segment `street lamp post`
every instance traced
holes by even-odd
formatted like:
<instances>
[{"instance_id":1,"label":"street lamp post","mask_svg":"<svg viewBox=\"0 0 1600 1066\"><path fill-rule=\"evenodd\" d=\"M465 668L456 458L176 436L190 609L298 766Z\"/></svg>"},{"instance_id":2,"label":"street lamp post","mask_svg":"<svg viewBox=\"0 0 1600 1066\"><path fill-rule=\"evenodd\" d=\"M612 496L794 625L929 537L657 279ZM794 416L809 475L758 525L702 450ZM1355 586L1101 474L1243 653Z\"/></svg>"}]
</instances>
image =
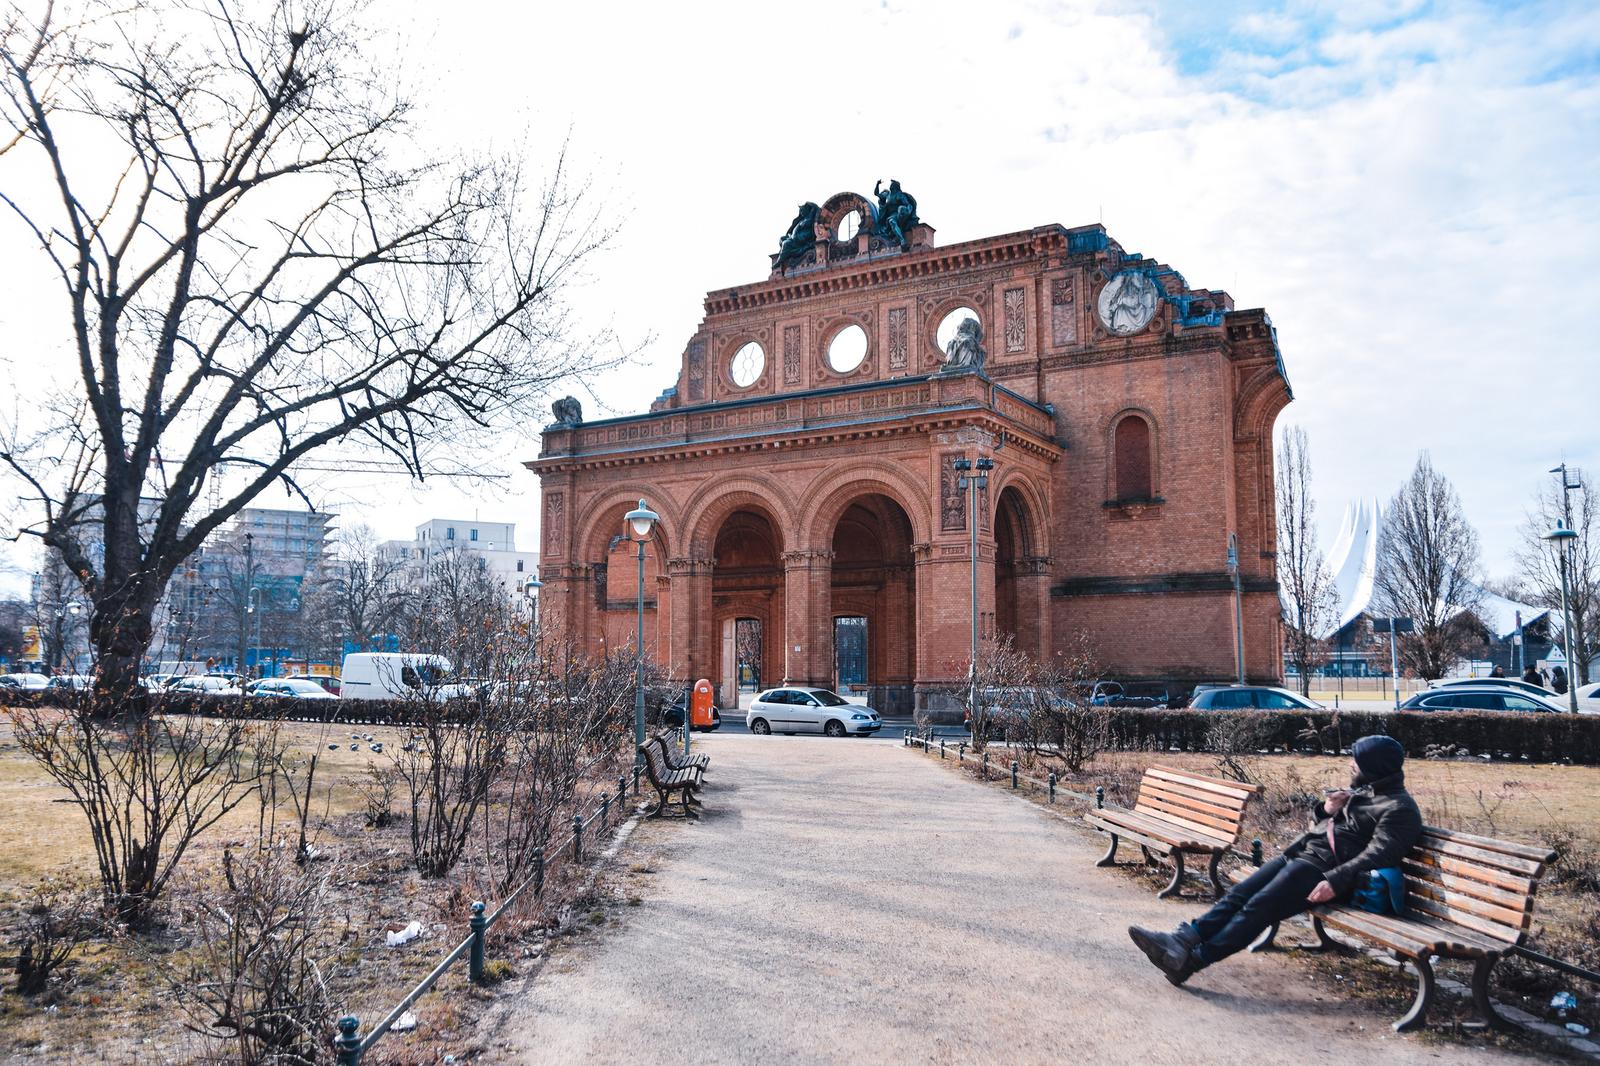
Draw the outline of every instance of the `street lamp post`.
<instances>
[{"instance_id":1,"label":"street lamp post","mask_svg":"<svg viewBox=\"0 0 1600 1066\"><path fill-rule=\"evenodd\" d=\"M645 544L660 516L648 509L645 499L640 499L638 508L627 513L625 517L637 546L638 577L637 596L635 728L636 752L636 766L643 757L642 748L645 742L645 656L643 640L644 627Z\"/></svg>"},{"instance_id":2,"label":"street lamp post","mask_svg":"<svg viewBox=\"0 0 1600 1066\"><path fill-rule=\"evenodd\" d=\"M247 614L253 616L254 628L254 644L257 650L259 667L261 621L260 600L261 587L253 585L249 589L247 597ZM245 663L241 661L239 673L247 677Z\"/></svg>"},{"instance_id":3,"label":"street lamp post","mask_svg":"<svg viewBox=\"0 0 1600 1066\"><path fill-rule=\"evenodd\" d=\"M994 467L993 458L981 457L975 460L963 458L955 460L953 466L959 475L958 488L969 492L969 554L970 574L969 589L970 623L969 712L972 728L980 728L977 690L978 672L979 621L977 579L978 571L978 489L987 487L989 473Z\"/></svg>"},{"instance_id":4,"label":"street lamp post","mask_svg":"<svg viewBox=\"0 0 1600 1066\"><path fill-rule=\"evenodd\" d=\"M1563 524L1558 524L1555 529L1543 535L1543 539L1551 541L1558 552L1561 587L1561 603L1563 618L1563 648L1567 663L1567 693L1569 701L1569 711L1578 714L1576 665L1570 602L1568 571L1568 548L1577 539L1577 533Z\"/></svg>"},{"instance_id":5,"label":"street lamp post","mask_svg":"<svg viewBox=\"0 0 1600 1066\"><path fill-rule=\"evenodd\" d=\"M1244 652L1242 638L1242 594L1237 535L1231 531L1228 536L1227 557L1227 568L1231 576L1234 598L1234 613L1236 648L1236 668L1238 685L1245 685ZM1341 687L1342 685L1342 663L1341 665Z\"/></svg>"}]
</instances>

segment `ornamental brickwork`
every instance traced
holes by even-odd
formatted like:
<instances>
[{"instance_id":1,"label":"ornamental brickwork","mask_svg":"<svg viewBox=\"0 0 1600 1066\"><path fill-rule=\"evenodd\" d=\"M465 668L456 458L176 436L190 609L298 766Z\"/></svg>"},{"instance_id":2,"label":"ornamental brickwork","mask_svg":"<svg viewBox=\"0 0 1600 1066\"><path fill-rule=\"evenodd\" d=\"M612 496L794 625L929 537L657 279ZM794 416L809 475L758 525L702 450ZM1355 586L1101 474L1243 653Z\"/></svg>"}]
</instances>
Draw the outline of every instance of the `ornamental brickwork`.
<instances>
[{"instance_id":1,"label":"ornamental brickwork","mask_svg":"<svg viewBox=\"0 0 1600 1066\"><path fill-rule=\"evenodd\" d=\"M889 714L936 704L966 670L971 609L969 520L978 520L978 612L985 632L1010 633L1019 646L1041 657L1082 631L1109 677L1190 680L1230 679L1236 670L1232 580L1225 566L1229 533L1240 542L1245 670L1253 680L1278 680L1282 666L1274 560L1273 423L1291 396L1273 329L1264 310L1236 310L1226 292L1193 288L1171 267L1126 251L1100 226L1046 227L938 248L931 227L917 221L902 244L879 233L873 202L848 192L803 209L769 278L707 294L704 320L686 345L678 379L644 415L547 427L534 469L543 483L543 617L584 646L633 640L638 562L621 517L643 497L663 517L647 555L647 651L682 678L710 677L727 707L740 659L762 685L862 683ZM989 456L996 466L972 516L954 460ZM839 642L842 624L857 642L864 618L865 658ZM761 634L755 653L737 639L739 619Z\"/></svg>"}]
</instances>

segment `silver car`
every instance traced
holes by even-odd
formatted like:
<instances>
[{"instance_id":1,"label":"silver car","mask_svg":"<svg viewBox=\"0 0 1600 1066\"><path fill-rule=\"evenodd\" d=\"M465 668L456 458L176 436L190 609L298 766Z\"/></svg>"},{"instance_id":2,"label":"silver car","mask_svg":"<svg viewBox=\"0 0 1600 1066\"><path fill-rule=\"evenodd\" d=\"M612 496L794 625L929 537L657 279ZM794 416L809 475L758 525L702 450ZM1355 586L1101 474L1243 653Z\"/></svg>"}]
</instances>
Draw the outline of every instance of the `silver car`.
<instances>
[{"instance_id":1,"label":"silver car","mask_svg":"<svg viewBox=\"0 0 1600 1066\"><path fill-rule=\"evenodd\" d=\"M808 733L822 733L828 736L871 735L883 727L879 714L868 706L851 703L830 689L797 686L771 689L758 693L747 712L747 727L756 735Z\"/></svg>"}]
</instances>

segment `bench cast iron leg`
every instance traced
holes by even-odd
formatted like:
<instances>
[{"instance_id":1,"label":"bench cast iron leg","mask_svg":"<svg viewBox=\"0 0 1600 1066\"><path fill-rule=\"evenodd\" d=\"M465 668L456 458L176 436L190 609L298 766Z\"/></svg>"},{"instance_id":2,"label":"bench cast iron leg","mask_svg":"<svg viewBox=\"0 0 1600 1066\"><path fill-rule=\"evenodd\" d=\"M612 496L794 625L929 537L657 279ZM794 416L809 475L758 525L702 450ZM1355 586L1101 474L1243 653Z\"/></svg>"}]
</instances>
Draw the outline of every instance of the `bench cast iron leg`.
<instances>
[{"instance_id":1,"label":"bench cast iron leg","mask_svg":"<svg viewBox=\"0 0 1600 1066\"><path fill-rule=\"evenodd\" d=\"M664 816L665 811L668 801L668 794L658 788L658 800L647 816L651 818L659 818Z\"/></svg>"},{"instance_id":2,"label":"bench cast iron leg","mask_svg":"<svg viewBox=\"0 0 1600 1066\"><path fill-rule=\"evenodd\" d=\"M1147 865L1154 866L1159 864L1157 859L1152 854L1146 845L1141 844L1140 847L1144 863Z\"/></svg>"},{"instance_id":3,"label":"bench cast iron leg","mask_svg":"<svg viewBox=\"0 0 1600 1066\"><path fill-rule=\"evenodd\" d=\"M1114 833L1109 833L1109 845L1105 854L1095 865L1103 867L1116 865L1116 861L1115 857L1119 841L1118 835Z\"/></svg>"},{"instance_id":4,"label":"bench cast iron leg","mask_svg":"<svg viewBox=\"0 0 1600 1066\"><path fill-rule=\"evenodd\" d=\"M1505 1031L1512 1031L1515 1027L1496 1010L1489 996L1489 982L1493 969L1499 960L1499 956L1490 956L1479 959L1475 966L1472 979L1472 995L1475 1007L1481 1019L1494 1028Z\"/></svg>"},{"instance_id":5,"label":"bench cast iron leg","mask_svg":"<svg viewBox=\"0 0 1600 1066\"><path fill-rule=\"evenodd\" d=\"M1300 950L1308 952L1320 952L1331 951L1345 954L1348 950L1345 946L1334 940L1329 935L1320 917L1313 913L1312 918L1313 928L1318 938L1317 944L1302 945Z\"/></svg>"},{"instance_id":6,"label":"bench cast iron leg","mask_svg":"<svg viewBox=\"0 0 1600 1066\"><path fill-rule=\"evenodd\" d=\"M1275 938L1279 930L1279 923L1274 922L1250 945L1248 950L1252 953L1260 953L1277 949Z\"/></svg>"},{"instance_id":7,"label":"bench cast iron leg","mask_svg":"<svg viewBox=\"0 0 1600 1066\"><path fill-rule=\"evenodd\" d=\"M1423 1026L1432 1001L1435 985L1435 978L1429 959L1425 956L1414 960L1404 960L1414 965L1418 974L1418 990L1416 998L1410 1009L1403 1017L1393 1024L1393 1029L1398 1032L1407 1032Z\"/></svg>"},{"instance_id":8,"label":"bench cast iron leg","mask_svg":"<svg viewBox=\"0 0 1600 1066\"><path fill-rule=\"evenodd\" d=\"M1219 865L1222 858L1222 851L1213 851L1208 870L1208 875L1213 887L1214 899L1220 899L1224 893L1225 887L1219 878Z\"/></svg>"},{"instance_id":9,"label":"bench cast iron leg","mask_svg":"<svg viewBox=\"0 0 1600 1066\"><path fill-rule=\"evenodd\" d=\"M682 808L686 819L698 819L699 815L690 807L690 795L688 789L681 789L680 793L682 801Z\"/></svg>"},{"instance_id":10,"label":"bench cast iron leg","mask_svg":"<svg viewBox=\"0 0 1600 1066\"><path fill-rule=\"evenodd\" d=\"M1179 894L1181 884L1185 871L1184 852L1175 849L1171 854L1174 864L1174 871L1171 881L1166 888L1158 893L1158 898L1165 898Z\"/></svg>"}]
</instances>

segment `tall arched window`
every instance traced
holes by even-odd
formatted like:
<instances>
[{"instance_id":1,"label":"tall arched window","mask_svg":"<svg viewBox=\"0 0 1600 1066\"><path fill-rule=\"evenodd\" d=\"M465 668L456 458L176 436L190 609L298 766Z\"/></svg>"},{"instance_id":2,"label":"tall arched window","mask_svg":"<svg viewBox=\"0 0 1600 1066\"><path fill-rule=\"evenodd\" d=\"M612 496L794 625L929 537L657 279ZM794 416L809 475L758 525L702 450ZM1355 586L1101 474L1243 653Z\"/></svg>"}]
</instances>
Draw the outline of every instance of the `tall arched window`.
<instances>
[{"instance_id":1,"label":"tall arched window","mask_svg":"<svg viewBox=\"0 0 1600 1066\"><path fill-rule=\"evenodd\" d=\"M1142 416L1130 415L1117 422L1114 438L1114 462L1116 499L1124 501L1152 499L1153 494L1151 432L1149 423Z\"/></svg>"}]
</instances>

